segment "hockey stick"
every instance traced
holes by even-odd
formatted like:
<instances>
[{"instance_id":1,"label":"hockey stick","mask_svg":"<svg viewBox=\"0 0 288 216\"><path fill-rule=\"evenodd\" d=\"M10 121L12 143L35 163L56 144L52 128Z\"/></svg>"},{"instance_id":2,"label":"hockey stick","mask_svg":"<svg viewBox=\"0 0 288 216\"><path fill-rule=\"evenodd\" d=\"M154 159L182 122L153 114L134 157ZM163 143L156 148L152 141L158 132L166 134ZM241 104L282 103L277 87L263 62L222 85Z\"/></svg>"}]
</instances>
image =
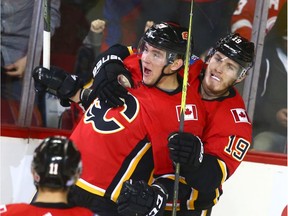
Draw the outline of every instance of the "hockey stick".
<instances>
[{"instance_id":1,"label":"hockey stick","mask_svg":"<svg viewBox=\"0 0 288 216\"><path fill-rule=\"evenodd\" d=\"M43 41L43 67L50 69L50 50L51 44L50 46L51 41L50 24L50 19L51 7L50 9L51 0L43 0L43 14L44 22Z\"/></svg>"},{"instance_id":2,"label":"hockey stick","mask_svg":"<svg viewBox=\"0 0 288 216\"><path fill-rule=\"evenodd\" d=\"M42 0L43 2L43 17L44 21L43 38L43 67L44 67L50 70L51 62L50 63L51 51L51 4L51 0ZM57 95L57 93L55 90L49 89L49 94L48 92L48 88L47 91L44 95L44 100L45 108L44 106L45 120L45 124L49 127L53 125L53 122L48 120L53 119L49 115L49 109L53 109L55 105L55 100L56 96L53 96L50 94ZM56 105L57 107L59 103L57 100ZM52 106L53 108L50 107Z\"/></svg>"},{"instance_id":3,"label":"hockey stick","mask_svg":"<svg viewBox=\"0 0 288 216\"><path fill-rule=\"evenodd\" d=\"M191 42L192 26L193 6L193 0L191 0L191 5L189 19L189 25L187 42L187 46L185 56L185 61L183 78L182 95L181 101L180 118L180 124L179 131L182 132L184 131L184 126L186 102L187 88L188 80L189 66L191 51ZM173 200L172 212L172 216L176 216L177 212L177 205L179 190L179 185L180 167L180 163L176 163L175 170L175 176Z\"/></svg>"}]
</instances>

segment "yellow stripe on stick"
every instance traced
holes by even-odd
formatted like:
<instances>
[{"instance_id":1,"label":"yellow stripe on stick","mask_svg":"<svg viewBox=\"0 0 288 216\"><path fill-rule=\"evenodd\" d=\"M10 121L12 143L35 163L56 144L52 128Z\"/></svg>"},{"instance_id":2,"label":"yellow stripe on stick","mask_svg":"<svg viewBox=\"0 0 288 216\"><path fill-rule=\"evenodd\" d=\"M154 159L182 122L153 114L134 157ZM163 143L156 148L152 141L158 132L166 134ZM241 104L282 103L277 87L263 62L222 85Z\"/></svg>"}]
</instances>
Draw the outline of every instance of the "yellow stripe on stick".
<instances>
[{"instance_id":1,"label":"yellow stripe on stick","mask_svg":"<svg viewBox=\"0 0 288 216\"><path fill-rule=\"evenodd\" d=\"M187 46L185 56L185 61L183 78L182 95L181 101L180 118L180 124L179 131L182 132L184 131L184 122L186 103L187 88L188 82L189 65L190 59L191 49L191 45L192 25L193 5L193 0L191 0L191 4L189 20L189 25ZM179 189L179 184L180 168L180 164L176 162L175 171L175 181L174 186L173 203L173 207L172 216L176 216L177 209L177 205Z\"/></svg>"}]
</instances>

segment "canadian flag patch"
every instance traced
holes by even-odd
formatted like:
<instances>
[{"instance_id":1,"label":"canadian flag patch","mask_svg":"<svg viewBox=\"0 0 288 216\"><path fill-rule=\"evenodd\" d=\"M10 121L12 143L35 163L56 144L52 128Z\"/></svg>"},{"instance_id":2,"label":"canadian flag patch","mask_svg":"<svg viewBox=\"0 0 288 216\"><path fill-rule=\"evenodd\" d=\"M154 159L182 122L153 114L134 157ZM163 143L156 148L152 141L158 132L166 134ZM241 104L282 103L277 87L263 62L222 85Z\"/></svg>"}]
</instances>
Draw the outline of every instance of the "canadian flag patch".
<instances>
[{"instance_id":1,"label":"canadian flag patch","mask_svg":"<svg viewBox=\"0 0 288 216\"><path fill-rule=\"evenodd\" d=\"M7 211L6 205L0 205L0 213L8 212Z\"/></svg>"},{"instance_id":2,"label":"canadian flag patch","mask_svg":"<svg viewBox=\"0 0 288 216\"><path fill-rule=\"evenodd\" d=\"M185 121L190 120L198 120L198 117L197 108L195 104L186 104L185 110L184 113L184 119ZM181 106L179 105L177 106L176 107L178 121L180 121Z\"/></svg>"},{"instance_id":3,"label":"canadian flag patch","mask_svg":"<svg viewBox=\"0 0 288 216\"><path fill-rule=\"evenodd\" d=\"M248 115L245 109L239 108L235 108L237 109L231 109L232 114L234 118L234 121L237 123L245 122L250 124L250 122L248 116Z\"/></svg>"}]
</instances>

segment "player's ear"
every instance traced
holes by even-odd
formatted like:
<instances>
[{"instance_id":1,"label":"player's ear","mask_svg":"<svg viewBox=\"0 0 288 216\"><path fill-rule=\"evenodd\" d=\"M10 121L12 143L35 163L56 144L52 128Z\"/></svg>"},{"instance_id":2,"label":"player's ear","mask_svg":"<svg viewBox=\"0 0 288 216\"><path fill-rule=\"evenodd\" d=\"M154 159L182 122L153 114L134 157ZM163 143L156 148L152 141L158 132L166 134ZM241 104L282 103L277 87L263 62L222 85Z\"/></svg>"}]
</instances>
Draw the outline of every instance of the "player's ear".
<instances>
[{"instance_id":1,"label":"player's ear","mask_svg":"<svg viewBox=\"0 0 288 216\"><path fill-rule=\"evenodd\" d=\"M174 71L178 70L179 68L183 66L184 63L182 59L177 59L175 60L174 61L172 65L171 64L171 69Z\"/></svg>"},{"instance_id":2,"label":"player's ear","mask_svg":"<svg viewBox=\"0 0 288 216\"><path fill-rule=\"evenodd\" d=\"M246 74L242 76L237 78L237 81L236 79L235 84L239 83L245 79L247 75Z\"/></svg>"}]
</instances>

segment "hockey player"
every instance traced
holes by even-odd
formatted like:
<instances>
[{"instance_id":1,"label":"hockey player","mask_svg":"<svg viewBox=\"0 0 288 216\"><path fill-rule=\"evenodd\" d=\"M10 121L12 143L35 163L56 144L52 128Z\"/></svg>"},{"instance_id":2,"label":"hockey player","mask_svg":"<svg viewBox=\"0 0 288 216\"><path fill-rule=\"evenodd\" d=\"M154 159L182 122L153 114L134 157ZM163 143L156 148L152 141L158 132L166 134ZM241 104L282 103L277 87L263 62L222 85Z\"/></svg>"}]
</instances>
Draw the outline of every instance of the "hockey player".
<instances>
[{"instance_id":1,"label":"hockey player","mask_svg":"<svg viewBox=\"0 0 288 216\"><path fill-rule=\"evenodd\" d=\"M251 144L252 136L252 126L247 114L243 100L241 96L233 86L245 79L247 72L253 65L254 53L254 44L237 34L230 34L217 42L216 46L211 50L206 58L205 64L203 69L199 69L195 64L194 72L199 71L200 75L199 83L200 83L199 91L205 106L207 113L207 125L203 133L202 140L204 144L204 153L202 163L197 167L193 167L191 160L194 156L192 143L195 143L195 136L189 133L182 133L176 132L170 136L168 145L171 157L174 162L179 162L181 166L181 174L189 185L200 192L194 196L195 201L194 203L195 209L201 203L196 200L205 200L209 197L213 197L218 194L222 194L222 184L233 174L244 158Z\"/></svg>"},{"instance_id":2,"label":"hockey player","mask_svg":"<svg viewBox=\"0 0 288 216\"><path fill-rule=\"evenodd\" d=\"M145 215L157 208L157 215L161 215L167 199L165 182L167 180L173 189L174 168L167 147L167 138L169 134L179 128L182 80L177 71L182 69L187 39L187 29L171 23L160 23L147 31L140 43L142 55L138 53L130 55L126 46L116 46L101 56L94 70L95 81L93 85L94 90L91 95L101 93L101 100L94 100L87 110L82 120L72 133L71 138L77 145L83 156L83 171L80 180L76 183L77 187L73 190L71 199L76 203L88 207L98 214L102 215L129 215L130 207L119 209L120 214L118 212L116 204L123 182L131 178L137 186L137 193L131 197L133 199L144 195L143 205L137 209L138 214ZM79 83L61 71L48 71L41 67L34 70L34 77L36 84L56 90L59 97L63 99L73 96ZM185 117L185 130L192 131L195 135L201 137L205 124L205 111L196 88L191 88L198 79L194 77L189 83ZM118 74L124 73L128 78L131 71L134 88L129 88L129 94L125 94L127 90L121 89L117 79ZM109 104L105 103L105 95L115 94L111 89L111 83L113 88L118 88L114 100L108 100ZM152 187L148 186L152 181L152 172L154 168L154 179L165 173L165 179L153 182ZM120 92L124 93L125 101L124 107L117 107L117 105L123 105L123 101L116 98ZM200 141L195 148L199 158L202 152L202 144ZM124 65L120 58L115 55L109 55L115 51L124 59L126 57ZM185 196L191 192L191 188L185 185ZM83 90L81 95L82 103L86 96ZM85 136L85 145L80 142ZM198 163L197 155L194 163ZM160 204L157 197L162 198ZM111 109L110 104L117 108ZM172 194L167 198L172 199Z\"/></svg>"},{"instance_id":3,"label":"hockey player","mask_svg":"<svg viewBox=\"0 0 288 216\"><path fill-rule=\"evenodd\" d=\"M33 176L34 182L38 192L36 199L30 204L20 203L4 205L0 206L0 212L2 216L21 216L25 215L28 216L37 215L70 216L77 215L90 216L95 215L89 210L82 207L69 207L67 198L69 189L78 179L82 169L80 152L76 148L73 142L65 137L55 136L53 137L49 137L43 140L39 146L35 149L31 167L31 171Z\"/></svg>"}]
</instances>

